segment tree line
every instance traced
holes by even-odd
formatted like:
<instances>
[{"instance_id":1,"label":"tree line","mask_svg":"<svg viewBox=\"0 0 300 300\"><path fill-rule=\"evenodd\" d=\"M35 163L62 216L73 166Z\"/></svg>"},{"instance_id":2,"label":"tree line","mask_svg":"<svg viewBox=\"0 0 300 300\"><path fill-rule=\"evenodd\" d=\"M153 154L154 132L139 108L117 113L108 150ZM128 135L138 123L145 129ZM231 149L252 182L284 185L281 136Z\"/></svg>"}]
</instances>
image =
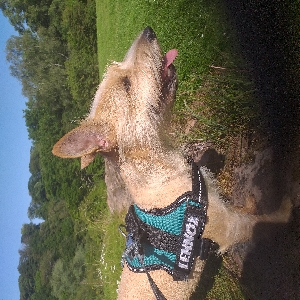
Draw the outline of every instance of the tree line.
<instances>
[{"instance_id":1,"label":"tree line","mask_svg":"<svg viewBox=\"0 0 300 300\"><path fill-rule=\"evenodd\" d=\"M19 264L18 268L20 275L19 279L20 299L81 299L80 294L85 288L84 284L85 270L85 235L75 228L80 223L78 208L90 189L95 177L103 179L103 161L99 157L94 165L81 172L79 160L63 160L52 155L51 150L56 141L64 134L77 125L87 111L99 81L97 56L96 13L95 0L0 0L0 8L19 34L8 39L6 50L11 72L22 84L22 92L27 98L24 114L29 138L32 142L29 168L31 176L27 185L31 199L28 214L30 220L37 218L44 220L39 224L23 224ZM93 290L84 292L93 299Z\"/></svg>"}]
</instances>

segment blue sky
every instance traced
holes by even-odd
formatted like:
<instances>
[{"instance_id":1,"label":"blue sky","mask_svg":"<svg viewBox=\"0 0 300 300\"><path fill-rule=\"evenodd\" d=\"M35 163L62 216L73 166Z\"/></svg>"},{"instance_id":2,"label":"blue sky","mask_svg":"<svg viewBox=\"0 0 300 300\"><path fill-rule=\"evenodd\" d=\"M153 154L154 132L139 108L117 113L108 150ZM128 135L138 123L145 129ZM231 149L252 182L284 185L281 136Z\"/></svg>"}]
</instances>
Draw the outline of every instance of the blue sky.
<instances>
[{"instance_id":1,"label":"blue sky","mask_svg":"<svg viewBox=\"0 0 300 300\"><path fill-rule=\"evenodd\" d=\"M18 250L21 245L21 228L23 223L30 223L26 213L31 199L28 193L27 184L30 176L29 169L29 160L31 143L28 139L28 136L22 111L25 107L26 98L22 96L21 91L22 87L18 80L10 76L9 65L6 61L5 45L8 38L12 35L17 35L13 28L9 23L7 18L3 17L1 10L0 12L0 100L0 195L0 296L0 300L16 300L20 299L20 295L18 285L18 278L19 274L17 269L19 258Z\"/></svg>"}]
</instances>

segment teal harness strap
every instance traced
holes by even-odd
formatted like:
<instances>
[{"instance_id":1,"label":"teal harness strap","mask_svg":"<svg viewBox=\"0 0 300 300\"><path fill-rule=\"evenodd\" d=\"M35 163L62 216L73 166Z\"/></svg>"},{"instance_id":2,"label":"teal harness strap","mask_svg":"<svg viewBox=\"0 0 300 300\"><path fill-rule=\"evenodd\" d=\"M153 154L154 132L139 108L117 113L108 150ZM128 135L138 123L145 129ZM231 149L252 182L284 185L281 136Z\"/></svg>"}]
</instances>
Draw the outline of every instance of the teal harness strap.
<instances>
[{"instance_id":1,"label":"teal harness strap","mask_svg":"<svg viewBox=\"0 0 300 300\"><path fill-rule=\"evenodd\" d=\"M122 262L127 264L130 270L134 272L146 272L148 277L150 276L148 271L162 269L172 275L174 280L187 280L193 266L195 257L199 256L203 259L203 247L205 239L201 238L204 228L206 220L207 202L207 193L205 183L202 175L197 165L192 161L192 191L187 192L178 198L167 207L159 209L144 210L135 205L130 206L129 210L126 216L126 231L128 232L125 250L122 257ZM158 289L156 285L151 284L152 289ZM156 299L164 299L158 297Z\"/></svg>"}]
</instances>

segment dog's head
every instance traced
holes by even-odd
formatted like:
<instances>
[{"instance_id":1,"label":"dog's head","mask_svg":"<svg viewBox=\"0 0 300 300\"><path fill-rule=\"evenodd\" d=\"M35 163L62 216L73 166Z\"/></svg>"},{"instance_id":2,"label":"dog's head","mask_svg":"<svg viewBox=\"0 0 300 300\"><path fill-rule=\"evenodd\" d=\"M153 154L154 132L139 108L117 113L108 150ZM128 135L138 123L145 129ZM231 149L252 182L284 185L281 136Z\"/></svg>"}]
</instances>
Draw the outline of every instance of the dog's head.
<instances>
[{"instance_id":1,"label":"dog's head","mask_svg":"<svg viewBox=\"0 0 300 300\"><path fill-rule=\"evenodd\" d=\"M155 34L151 28L147 27L134 41L122 62L114 62L108 67L103 80L99 86L92 104L90 112L86 119L81 122L80 126L68 133L57 142L53 149L53 154L65 158L72 158L81 157L81 164L82 168L91 163L97 153L108 155L117 149L120 157L131 151L146 150L150 147L157 147L161 131L165 124L175 98L177 83L175 68L172 63L177 54L177 49L170 50L164 57Z\"/></svg>"}]
</instances>

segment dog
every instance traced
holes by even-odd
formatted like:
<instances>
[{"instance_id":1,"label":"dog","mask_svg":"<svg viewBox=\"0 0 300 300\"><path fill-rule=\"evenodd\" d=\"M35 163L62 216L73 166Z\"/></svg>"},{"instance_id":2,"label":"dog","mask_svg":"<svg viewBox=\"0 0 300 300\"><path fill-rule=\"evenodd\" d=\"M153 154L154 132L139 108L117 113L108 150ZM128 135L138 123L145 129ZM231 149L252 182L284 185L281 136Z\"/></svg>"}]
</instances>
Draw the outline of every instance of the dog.
<instances>
[{"instance_id":1,"label":"dog","mask_svg":"<svg viewBox=\"0 0 300 300\"><path fill-rule=\"evenodd\" d=\"M167 133L172 107L175 100L177 85L177 76L173 62L177 55L177 50L173 49L163 55L155 33L150 27L146 27L134 41L122 62L114 62L108 67L105 75L96 93L88 116L79 126L68 133L57 142L53 149L53 154L63 158L81 158L81 164L82 168L90 164L98 153L103 155L116 174L124 183L134 203L143 210L160 209L166 207L181 195L192 189L191 172L188 164L180 151L172 147ZM254 225L260 222L287 222L290 215L291 206L289 201L284 201L278 211L268 215L258 215L244 214L223 202L216 180L207 169L203 168L201 170L207 188L208 196L207 220L203 234L203 238L208 238L219 244L219 252L223 253L234 244L245 241L251 238ZM187 281L174 281L172 276L164 270L156 270L149 272L155 283L166 299L188 299L197 286L204 265L204 261L196 259L191 273ZM156 299L146 274L132 272L125 263L118 291L118 299Z\"/></svg>"}]
</instances>

